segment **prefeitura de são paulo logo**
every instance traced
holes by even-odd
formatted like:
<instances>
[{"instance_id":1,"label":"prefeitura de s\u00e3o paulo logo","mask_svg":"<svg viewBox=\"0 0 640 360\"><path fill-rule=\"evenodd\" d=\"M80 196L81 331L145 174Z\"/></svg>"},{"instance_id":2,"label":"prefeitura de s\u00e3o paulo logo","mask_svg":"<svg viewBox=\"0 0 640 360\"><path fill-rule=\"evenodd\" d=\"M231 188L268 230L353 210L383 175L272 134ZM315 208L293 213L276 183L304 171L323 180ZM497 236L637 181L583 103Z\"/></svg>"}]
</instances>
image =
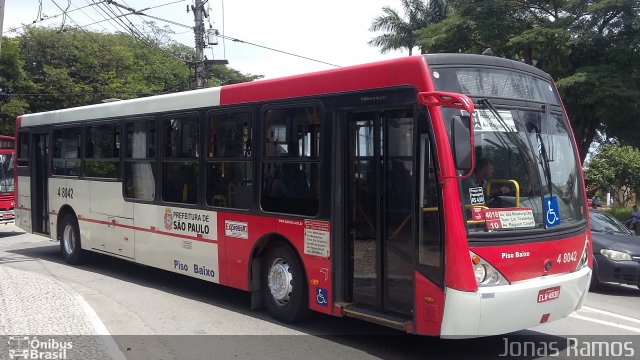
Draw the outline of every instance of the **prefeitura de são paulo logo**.
<instances>
[{"instance_id":1,"label":"prefeitura de s\u00e3o paulo logo","mask_svg":"<svg viewBox=\"0 0 640 360\"><path fill-rule=\"evenodd\" d=\"M165 229L170 230L172 229L172 212L170 208L166 208L165 211L164 219L164 223Z\"/></svg>"}]
</instances>

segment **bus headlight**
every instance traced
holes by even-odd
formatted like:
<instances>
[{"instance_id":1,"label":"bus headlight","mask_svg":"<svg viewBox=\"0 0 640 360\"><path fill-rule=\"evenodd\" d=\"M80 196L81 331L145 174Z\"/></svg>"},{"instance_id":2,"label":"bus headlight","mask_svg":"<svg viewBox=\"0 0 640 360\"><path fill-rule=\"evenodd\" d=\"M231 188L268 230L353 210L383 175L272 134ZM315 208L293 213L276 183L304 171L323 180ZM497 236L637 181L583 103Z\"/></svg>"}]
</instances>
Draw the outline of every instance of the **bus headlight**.
<instances>
[{"instance_id":1,"label":"bus headlight","mask_svg":"<svg viewBox=\"0 0 640 360\"><path fill-rule=\"evenodd\" d=\"M470 251L470 255L475 277L478 286L485 286L506 285L510 283L500 274L500 272L487 262L480 257L474 253Z\"/></svg>"},{"instance_id":2,"label":"bus headlight","mask_svg":"<svg viewBox=\"0 0 640 360\"><path fill-rule=\"evenodd\" d=\"M588 262L589 251L588 242L588 236L585 240L585 245L583 249L583 252L576 268L576 270L579 270L586 266L587 266Z\"/></svg>"},{"instance_id":3,"label":"bus headlight","mask_svg":"<svg viewBox=\"0 0 640 360\"><path fill-rule=\"evenodd\" d=\"M486 275L486 270L484 265L475 265L474 268L475 280L476 278L477 283L481 283L485 281Z\"/></svg>"},{"instance_id":4,"label":"bus headlight","mask_svg":"<svg viewBox=\"0 0 640 360\"><path fill-rule=\"evenodd\" d=\"M608 249L601 249L600 252L601 254L614 261L619 261L632 260L631 256L630 254L625 252Z\"/></svg>"}]
</instances>

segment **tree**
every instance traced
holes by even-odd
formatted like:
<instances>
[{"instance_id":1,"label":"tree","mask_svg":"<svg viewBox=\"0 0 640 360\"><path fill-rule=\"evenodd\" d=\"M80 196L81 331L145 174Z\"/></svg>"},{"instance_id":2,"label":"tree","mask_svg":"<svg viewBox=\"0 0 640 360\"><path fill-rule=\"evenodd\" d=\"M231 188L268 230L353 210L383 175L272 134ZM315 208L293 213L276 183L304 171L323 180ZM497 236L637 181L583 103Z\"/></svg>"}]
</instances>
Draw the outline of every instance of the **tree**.
<instances>
[{"instance_id":1,"label":"tree","mask_svg":"<svg viewBox=\"0 0 640 360\"><path fill-rule=\"evenodd\" d=\"M585 171L585 181L588 193L607 192L612 192L615 203L626 207L632 199L640 194L640 150L629 146L624 146L612 144L602 147L600 151L592 157Z\"/></svg>"},{"instance_id":2,"label":"tree","mask_svg":"<svg viewBox=\"0 0 640 360\"><path fill-rule=\"evenodd\" d=\"M640 50L640 8L638 0L590 0L586 1L566 0L450 0L452 10L444 21L430 25L419 31L418 44L427 52L463 52L480 53L489 46L499 56L521 61L539 68L551 74L556 81L569 115L579 148L580 157L584 160L594 139L599 132L625 143L640 146L640 122L634 121L640 114L640 59L637 55Z\"/></svg>"},{"instance_id":3,"label":"tree","mask_svg":"<svg viewBox=\"0 0 640 360\"><path fill-rule=\"evenodd\" d=\"M170 40L166 30L150 24L145 29L146 35L139 39L123 33L116 34L94 33L68 27L66 31L50 28L28 27L21 36L4 40L0 60L0 133L12 135L16 116L29 112L38 112L94 104L110 98L127 99L188 90L192 87L193 74L184 60L192 59L195 50ZM234 69L225 67L210 72L210 86L253 80L262 77L258 75L245 75Z\"/></svg>"},{"instance_id":4,"label":"tree","mask_svg":"<svg viewBox=\"0 0 640 360\"><path fill-rule=\"evenodd\" d=\"M24 87L28 87L23 70L24 61L20 57L19 41L11 38L3 38L2 49L2 53L0 57L0 134L11 135L14 133L14 126L15 118L19 115L25 113L29 110L29 106L28 102L21 98L13 96L12 95L20 83Z\"/></svg>"},{"instance_id":5,"label":"tree","mask_svg":"<svg viewBox=\"0 0 640 360\"><path fill-rule=\"evenodd\" d=\"M448 6L444 0L433 0L425 3L421 0L401 0L403 9L406 20L395 10L387 6L383 7L383 15L375 18L369 30L372 31L383 31L385 32L369 41L369 45L381 48L380 52L385 53L391 50L404 49L408 49L410 55L412 55L413 48L418 45L416 31L423 28L432 23L438 22L446 17L448 10Z\"/></svg>"}]
</instances>

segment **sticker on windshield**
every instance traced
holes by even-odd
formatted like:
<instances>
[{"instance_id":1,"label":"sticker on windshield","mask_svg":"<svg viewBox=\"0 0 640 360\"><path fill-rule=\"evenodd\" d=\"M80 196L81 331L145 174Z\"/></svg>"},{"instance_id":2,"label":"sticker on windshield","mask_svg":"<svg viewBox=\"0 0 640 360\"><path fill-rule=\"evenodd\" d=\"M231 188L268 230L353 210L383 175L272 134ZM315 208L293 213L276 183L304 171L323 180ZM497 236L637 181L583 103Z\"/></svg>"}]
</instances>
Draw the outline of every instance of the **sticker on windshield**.
<instances>
[{"instance_id":1,"label":"sticker on windshield","mask_svg":"<svg viewBox=\"0 0 640 360\"><path fill-rule=\"evenodd\" d=\"M475 187L473 188L469 188L469 193L470 203L471 205L484 204L485 202L483 188L481 187Z\"/></svg>"},{"instance_id":2,"label":"sticker on windshield","mask_svg":"<svg viewBox=\"0 0 640 360\"><path fill-rule=\"evenodd\" d=\"M526 228L535 227L535 220L533 214L533 210L528 208L504 208L502 209L486 209L484 212L484 216L488 230L499 230L503 229Z\"/></svg>"},{"instance_id":3,"label":"sticker on windshield","mask_svg":"<svg viewBox=\"0 0 640 360\"><path fill-rule=\"evenodd\" d=\"M497 111L504 121L504 125L500 122L492 112L486 109L477 109L474 113L473 119L474 125L474 131L479 132L485 131L500 132L515 132L517 131L513 117L510 111Z\"/></svg>"},{"instance_id":4,"label":"sticker on windshield","mask_svg":"<svg viewBox=\"0 0 640 360\"><path fill-rule=\"evenodd\" d=\"M558 206L558 201L557 196L544 197L545 220L545 224L547 228L556 226L560 224L560 216Z\"/></svg>"}]
</instances>

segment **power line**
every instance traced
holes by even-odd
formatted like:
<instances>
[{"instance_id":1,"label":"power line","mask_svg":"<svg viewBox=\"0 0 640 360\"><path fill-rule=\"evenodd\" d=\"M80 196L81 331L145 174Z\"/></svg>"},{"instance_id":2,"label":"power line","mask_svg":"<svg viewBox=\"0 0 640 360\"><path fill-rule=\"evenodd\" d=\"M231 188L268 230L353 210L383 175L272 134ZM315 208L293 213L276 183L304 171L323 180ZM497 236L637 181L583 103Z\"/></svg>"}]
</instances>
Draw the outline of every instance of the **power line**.
<instances>
[{"instance_id":1,"label":"power line","mask_svg":"<svg viewBox=\"0 0 640 360\"><path fill-rule=\"evenodd\" d=\"M342 66L323 61L304 56L281 50L262 45L223 35L219 35L220 37L236 42L243 43L254 46L277 52L296 57L328 65L336 67L340 67ZM149 15L139 11L135 12L154 19L172 24L178 26L186 28L193 29L193 27L189 26L169 20Z\"/></svg>"},{"instance_id":2,"label":"power line","mask_svg":"<svg viewBox=\"0 0 640 360\"><path fill-rule=\"evenodd\" d=\"M40 5L38 18L35 20L30 24L25 24L21 26L13 28L10 28L6 31L11 32L16 32L28 26L34 25L34 24L53 19L64 15L65 13L64 12L56 15L50 16L45 17L47 18L41 18L41 5ZM94 4L90 4L85 6L77 8L73 10L66 12L67 16L69 15L67 14L92 6L94 6ZM106 1L107 0L102 0L98 3L102 3ZM57 7L62 10L57 4L56 5Z\"/></svg>"},{"instance_id":3,"label":"power line","mask_svg":"<svg viewBox=\"0 0 640 360\"><path fill-rule=\"evenodd\" d=\"M83 28L100 23L113 20L115 18L125 17L131 15L145 16L153 19L188 29L193 29L193 27L173 21L143 13L145 11L181 2L183 0L178 0L152 7L150 7L140 10L134 10L129 13L114 16L104 20L81 26L78 24L70 17L68 18L80 29L86 32ZM219 37L235 42L241 43L288 55L315 62L336 67L342 67L338 65L324 61L301 55L282 50L277 49L263 45L258 44L232 37L223 34ZM72 12L91 6L101 4L106 2L113 3L113 0L103 0L96 2L93 0L95 4L90 4L86 6L67 12L67 15ZM53 0L52 1L63 13L49 17L46 20L52 19L63 15L65 11ZM9 31L16 31L32 24L28 24L19 28L9 29ZM174 55L171 55L183 61L186 61Z\"/></svg>"},{"instance_id":4,"label":"power line","mask_svg":"<svg viewBox=\"0 0 640 360\"><path fill-rule=\"evenodd\" d=\"M83 11L81 12L90 19L95 24L97 24L101 22L96 22L95 19L94 19ZM94 7L95 12L99 14L103 19L108 20L108 19L104 17L105 16ZM106 27L102 25L99 25L106 31L108 31ZM84 1L88 4L92 4L88 1L90 0L86 0ZM113 24L109 24L112 26L117 30Z\"/></svg>"},{"instance_id":5,"label":"power line","mask_svg":"<svg viewBox=\"0 0 640 360\"><path fill-rule=\"evenodd\" d=\"M137 40L139 40L139 35L131 28L121 19L125 15L119 16L114 12L112 8L107 5L97 6L104 14L112 20L127 33L129 33ZM106 2L109 4L109 1ZM94 1L96 0L91 0Z\"/></svg>"},{"instance_id":6,"label":"power line","mask_svg":"<svg viewBox=\"0 0 640 360\"><path fill-rule=\"evenodd\" d=\"M224 39L225 38L234 42L244 43L250 45L258 47L277 52L293 56L312 61L332 66L336 67L340 67L342 66L323 61L304 56L273 48L249 42L239 39L223 35L219 35Z\"/></svg>"}]
</instances>

